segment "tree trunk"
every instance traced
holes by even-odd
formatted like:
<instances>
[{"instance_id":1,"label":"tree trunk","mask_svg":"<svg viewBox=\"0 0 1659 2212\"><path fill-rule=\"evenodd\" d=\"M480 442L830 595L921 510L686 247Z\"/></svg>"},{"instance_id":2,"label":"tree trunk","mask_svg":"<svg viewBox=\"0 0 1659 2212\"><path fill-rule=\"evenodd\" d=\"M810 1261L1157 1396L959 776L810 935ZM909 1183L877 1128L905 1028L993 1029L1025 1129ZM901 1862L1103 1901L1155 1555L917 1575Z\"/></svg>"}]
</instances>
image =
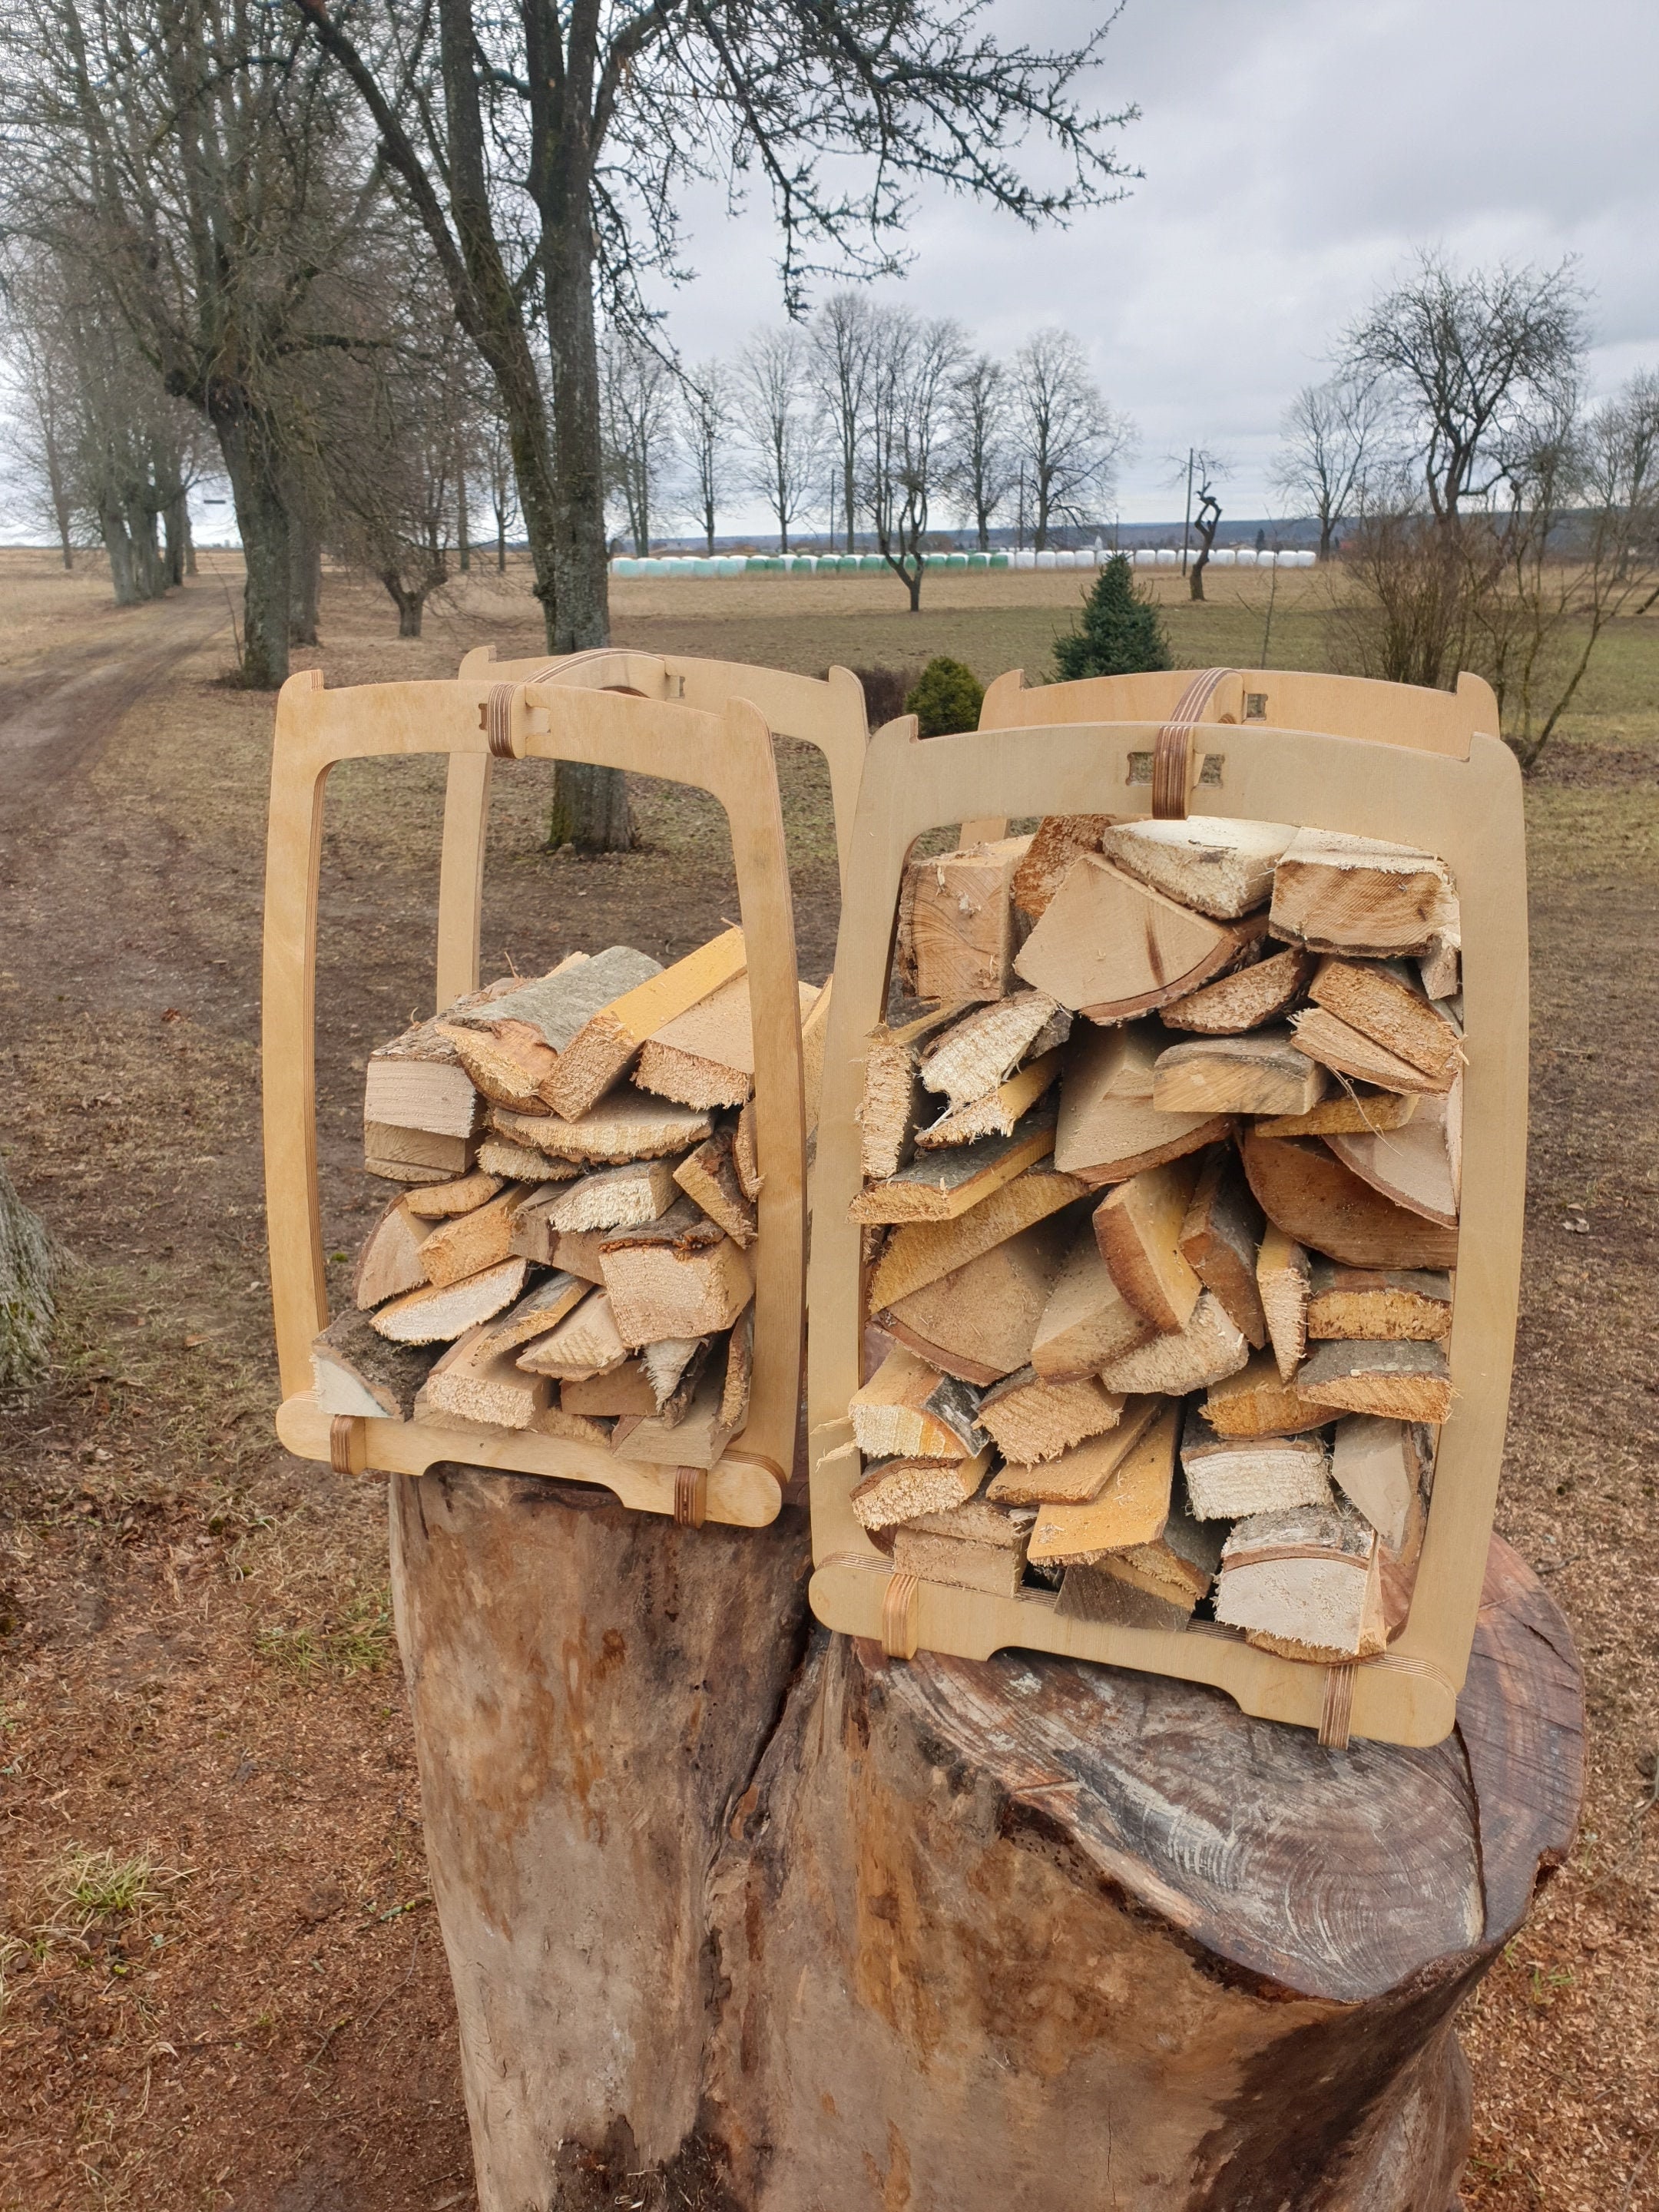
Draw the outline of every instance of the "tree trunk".
<instances>
[{"instance_id":1,"label":"tree trunk","mask_svg":"<svg viewBox=\"0 0 1659 2212\"><path fill-rule=\"evenodd\" d=\"M552 205L543 216L553 428L554 507L553 565L555 591L549 645L556 654L572 653L609 643L608 550L605 530L599 378L593 306L591 227L587 212L587 177L573 152L562 153ZM549 843L570 842L586 851L628 850L635 843L631 811L622 772L611 769L562 763L556 766Z\"/></svg>"},{"instance_id":2,"label":"tree trunk","mask_svg":"<svg viewBox=\"0 0 1659 2212\"><path fill-rule=\"evenodd\" d=\"M467 507L467 489L465 468L457 467L457 524L458 563L459 571L463 575L470 573L471 562L471 548Z\"/></svg>"},{"instance_id":3,"label":"tree trunk","mask_svg":"<svg viewBox=\"0 0 1659 2212\"><path fill-rule=\"evenodd\" d=\"M1221 1693L1162 1678L1013 1653L981 1665L923 1655L907 1666L815 1631L803 1666L805 1537L792 1510L766 1531L689 1530L623 1512L599 1492L457 1468L392 1486L392 1580L417 1737L431 1883L454 1979L481 2212L695 2205L715 2212L861 2212L949 2205L956 2212L1049 2212L1096 2200L1137 2212L1449 2212L1468 2142L1468 2081L1453 2029L1456 2008L1520 1927L1540 1872L1562 1863L1572 1838L1582 1781L1583 1687L1564 1622L1529 1571L1496 1542L1457 1732L1434 1750L1322 1749L1310 1733L1247 1719Z\"/></svg>"},{"instance_id":4,"label":"tree trunk","mask_svg":"<svg viewBox=\"0 0 1659 2212\"><path fill-rule=\"evenodd\" d=\"M8 1395L32 1388L46 1368L55 1314L54 1288L60 1257L42 1221L21 1200L0 1158L0 1392Z\"/></svg>"},{"instance_id":5,"label":"tree trunk","mask_svg":"<svg viewBox=\"0 0 1659 2212\"><path fill-rule=\"evenodd\" d=\"M406 586L395 569L379 571L380 580L398 611L398 635L401 639L416 639L421 637L426 589L422 586Z\"/></svg>"},{"instance_id":6,"label":"tree trunk","mask_svg":"<svg viewBox=\"0 0 1659 2212\"><path fill-rule=\"evenodd\" d=\"M322 547L320 532L303 505L296 501L290 512L290 603L289 635L290 643L315 647L319 642Z\"/></svg>"},{"instance_id":7,"label":"tree trunk","mask_svg":"<svg viewBox=\"0 0 1659 2212\"><path fill-rule=\"evenodd\" d=\"M420 1732L429 1863L462 2023L463 2062L483 2204L493 2212L606 2201L583 2194L588 2145L605 2144L629 2170L667 2162L699 2122L706 2029L721 1970L711 1943L707 1896L710 1861L768 1744L805 1638L808 1544L799 1508L758 1532L627 1514L602 1491L453 1468L391 1483L392 1572L398 1632Z\"/></svg>"},{"instance_id":8,"label":"tree trunk","mask_svg":"<svg viewBox=\"0 0 1659 2212\"><path fill-rule=\"evenodd\" d=\"M1203 572L1208 558L1208 549L1205 548L1193 564L1189 572L1189 593L1192 600L1200 602L1204 601Z\"/></svg>"},{"instance_id":9,"label":"tree trunk","mask_svg":"<svg viewBox=\"0 0 1659 2212\"><path fill-rule=\"evenodd\" d=\"M213 419L230 484L246 568L241 680L251 689L277 689L289 673L289 638L291 600L289 520L276 467L276 455L266 428L252 419L247 410L234 403L215 413Z\"/></svg>"},{"instance_id":10,"label":"tree trunk","mask_svg":"<svg viewBox=\"0 0 1659 2212\"><path fill-rule=\"evenodd\" d=\"M1325 517L1321 520L1317 553L1318 561L1322 564L1329 559L1334 525L1333 518Z\"/></svg>"},{"instance_id":11,"label":"tree trunk","mask_svg":"<svg viewBox=\"0 0 1659 2212\"><path fill-rule=\"evenodd\" d=\"M504 510L498 508L496 512L496 567L498 574L505 574L507 564L507 535Z\"/></svg>"},{"instance_id":12,"label":"tree trunk","mask_svg":"<svg viewBox=\"0 0 1659 2212\"><path fill-rule=\"evenodd\" d=\"M168 588L181 587L189 569L191 550L187 495L181 489L171 494L163 510L166 580Z\"/></svg>"},{"instance_id":13,"label":"tree trunk","mask_svg":"<svg viewBox=\"0 0 1659 2212\"><path fill-rule=\"evenodd\" d=\"M115 603L120 606L137 605L142 595L138 586L135 559L125 512L114 500L105 500L100 506L100 531L110 564L112 586Z\"/></svg>"}]
</instances>

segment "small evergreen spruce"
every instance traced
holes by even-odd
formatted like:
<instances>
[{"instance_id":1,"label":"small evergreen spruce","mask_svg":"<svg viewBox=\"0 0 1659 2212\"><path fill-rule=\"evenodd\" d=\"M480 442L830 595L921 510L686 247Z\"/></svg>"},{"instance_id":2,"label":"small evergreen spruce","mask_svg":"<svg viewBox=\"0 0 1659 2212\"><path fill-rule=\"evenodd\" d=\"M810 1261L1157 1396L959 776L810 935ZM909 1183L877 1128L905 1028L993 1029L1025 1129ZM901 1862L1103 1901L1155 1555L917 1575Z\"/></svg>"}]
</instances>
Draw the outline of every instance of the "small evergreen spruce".
<instances>
[{"instance_id":1,"label":"small evergreen spruce","mask_svg":"<svg viewBox=\"0 0 1659 2212\"><path fill-rule=\"evenodd\" d=\"M953 659L941 655L929 661L904 701L905 711L918 715L921 735L925 738L975 729L984 690L968 666Z\"/></svg>"},{"instance_id":2,"label":"small evergreen spruce","mask_svg":"<svg viewBox=\"0 0 1659 2212\"><path fill-rule=\"evenodd\" d=\"M1169 669L1173 665L1167 637L1156 603L1136 587L1128 556L1119 553L1106 562L1083 604L1080 627L1055 641L1054 660L1059 681Z\"/></svg>"}]
</instances>

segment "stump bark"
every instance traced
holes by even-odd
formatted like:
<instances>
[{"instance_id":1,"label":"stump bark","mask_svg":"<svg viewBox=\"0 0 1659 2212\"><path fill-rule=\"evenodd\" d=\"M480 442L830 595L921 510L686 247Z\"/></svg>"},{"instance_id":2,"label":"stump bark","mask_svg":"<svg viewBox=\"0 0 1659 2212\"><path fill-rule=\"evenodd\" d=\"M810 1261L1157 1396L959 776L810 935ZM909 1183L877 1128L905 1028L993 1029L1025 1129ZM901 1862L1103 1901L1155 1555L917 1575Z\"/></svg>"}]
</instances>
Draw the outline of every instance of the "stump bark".
<instances>
[{"instance_id":1,"label":"stump bark","mask_svg":"<svg viewBox=\"0 0 1659 2212\"><path fill-rule=\"evenodd\" d=\"M419 1746L433 1887L454 1976L481 2207L489 2212L618 2205L741 2212L1070 2212L1079 2205L1191 2212L1447 2212L1468 2138L1468 2079L1453 2027L1457 2007L1521 1923L1537 1881L1570 1847L1582 1781L1582 1684L1564 1621L1528 1570L1497 1542L1456 1733L1433 1750L1323 1749L1306 1733L1248 1718L1215 1691L1082 1663L1006 1653L985 1665L929 1656L890 1665L873 1647L806 1632L804 1534L793 1514L771 1531L674 1530L574 1489L456 1468L393 1486L394 1579Z\"/></svg>"}]
</instances>

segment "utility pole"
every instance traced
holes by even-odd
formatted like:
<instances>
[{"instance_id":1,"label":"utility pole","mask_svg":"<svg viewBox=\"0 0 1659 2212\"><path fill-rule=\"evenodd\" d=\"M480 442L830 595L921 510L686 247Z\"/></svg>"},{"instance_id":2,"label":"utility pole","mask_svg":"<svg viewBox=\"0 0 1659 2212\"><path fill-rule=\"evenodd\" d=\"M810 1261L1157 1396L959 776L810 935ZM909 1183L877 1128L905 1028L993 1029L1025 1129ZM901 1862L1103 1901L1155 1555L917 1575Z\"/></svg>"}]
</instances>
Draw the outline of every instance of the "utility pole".
<instances>
[{"instance_id":1,"label":"utility pole","mask_svg":"<svg viewBox=\"0 0 1659 2212\"><path fill-rule=\"evenodd\" d=\"M1183 576L1187 574L1192 505L1192 492L1195 453L1195 449L1189 448L1188 463L1186 483L1186 509L1183 531L1181 570Z\"/></svg>"}]
</instances>

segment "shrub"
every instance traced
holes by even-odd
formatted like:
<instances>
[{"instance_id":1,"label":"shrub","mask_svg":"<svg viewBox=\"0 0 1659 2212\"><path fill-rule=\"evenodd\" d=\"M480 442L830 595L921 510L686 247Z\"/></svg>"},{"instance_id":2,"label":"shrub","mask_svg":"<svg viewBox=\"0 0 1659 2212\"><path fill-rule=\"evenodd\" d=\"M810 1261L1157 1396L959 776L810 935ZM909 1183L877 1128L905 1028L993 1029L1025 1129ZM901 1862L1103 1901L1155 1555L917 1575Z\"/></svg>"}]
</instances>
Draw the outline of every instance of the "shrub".
<instances>
[{"instance_id":1,"label":"shrub","mask_svg":"<svg viewBox=\"0 0 1659 2212\"><path fill-rule=\"evenodd\" d=\"M975 728L984 690L965 664L943 655L930 660L904 701L905 711L917 714L922 738Z\"/></svg>"},{"instance_id":2,"label":"shrub","mask_svg":"<svg viewBox=\"0 0 1659 2212\"><path fill-rule=\"evenodd\" d=\"M1136 586L1128 557L1120 553L1107 562L1084 600L1079 627L1055 641L1054 662L1059 681L1169 669L1173 665L1167 637L1158 608L1149 594Z\"/></svg>"}]
</instances>

